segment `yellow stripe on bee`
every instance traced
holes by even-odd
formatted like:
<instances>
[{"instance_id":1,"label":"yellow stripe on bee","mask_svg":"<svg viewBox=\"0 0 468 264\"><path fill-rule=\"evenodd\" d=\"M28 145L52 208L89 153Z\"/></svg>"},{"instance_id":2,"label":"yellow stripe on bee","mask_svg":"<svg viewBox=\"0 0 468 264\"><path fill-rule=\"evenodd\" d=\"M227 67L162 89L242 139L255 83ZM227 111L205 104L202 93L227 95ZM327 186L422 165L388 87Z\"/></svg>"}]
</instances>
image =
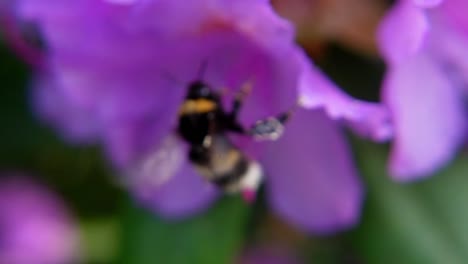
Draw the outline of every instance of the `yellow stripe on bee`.
<instances>
[{"instance_id":1,"label":"yellow stripe on bee","mask_svg":"<svg viewBox=\"0 0 468 264\"><path fill-rule=\"evenodd\" d=\"M183 115L185 114L189 114L206 113L212 111L216 109L217 105L214 101L206 99L197 99L193 100L186 100L182 105L180 109L179 114Z\"/></svg>"}]
</instances>

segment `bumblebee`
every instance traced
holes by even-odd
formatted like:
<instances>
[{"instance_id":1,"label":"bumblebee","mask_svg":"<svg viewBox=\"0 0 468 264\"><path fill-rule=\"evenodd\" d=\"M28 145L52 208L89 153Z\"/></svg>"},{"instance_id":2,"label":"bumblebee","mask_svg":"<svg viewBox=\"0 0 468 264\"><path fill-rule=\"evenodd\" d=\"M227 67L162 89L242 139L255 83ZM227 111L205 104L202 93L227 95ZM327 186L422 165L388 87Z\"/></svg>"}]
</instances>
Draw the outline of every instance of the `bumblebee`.
<instances>
[{"instance_id":1,"label":"bumblebee","mask_svg":"<svg viewBox=\"0 0 468 264\"><path fill-rule=\"evenodd\" d=\"M174 146L181 141L185 142L189 147L188 152L188 160L193 164L196 171L204 178L226 192L231 193L241 192L246 200L252 200L263 176L262 169L258 162L249 158L229 140L228 133L235 133L245 136L251 137L255 140L277 140L283 132L285 123L290 117L294 109L275 116L257 121L249 129L245 129L238 121L238 115L244 100L251 90L251 83L247 83L236 93L230 112L224 109L221 100L221 94L203 81L197 80L190 83L184 100L179 109L179 114L176 132L178 139L173 137L167 140L152 154L137 166L137 170L132 173L151 181L151 185L160 185L169 179L183 162L181 156L187 154Z\"/></svg>"},{"instance_id":2,"label":"bumblebee","mask_svg":"<svg viewBox=\"0 0 468 264\"><path fill-rule=\"evenodd\" d=\"M189 85L187 94L183 103L180 108L177 132L183 140L190 144L189 159L195 166L198 172L208 180L227 192L242 192L247 195L251 191L255 191L262 177L262 170L258 163L246 157L227 137L227 133L232 132L252 137L257 140L277 140L283 131L284 125L293 111L286 112L277 116L257 121L248 131L238 122L238 115L244 99L248 94L251 88L250 83L246 83L236 95L230 112L223 110L220 95L212 87L201 81L194 81Z\"/></svg>"}]
</instances>

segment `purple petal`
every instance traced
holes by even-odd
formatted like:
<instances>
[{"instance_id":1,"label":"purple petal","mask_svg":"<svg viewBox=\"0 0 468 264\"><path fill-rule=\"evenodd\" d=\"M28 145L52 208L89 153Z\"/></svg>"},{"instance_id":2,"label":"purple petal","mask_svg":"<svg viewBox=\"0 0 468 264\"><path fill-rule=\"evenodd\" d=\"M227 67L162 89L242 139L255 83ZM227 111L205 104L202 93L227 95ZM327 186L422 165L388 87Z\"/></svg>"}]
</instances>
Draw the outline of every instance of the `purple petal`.
<instances>
[{"instance_id":1,"label":"purple petal","mask_svg":"<svg viewBox=\"0 0 468 264\"><path fill-rule=\"evenodd\" d=\"M53 79L46 75L36 79L36 84L33 89L32 100L33 106L39 117L56 128L61 131L66 140L76 143L91 143L97 140L99 133L99 128L96 116L86 109L81 108L73 103L71 99L64 94L63 90L59 89Z\"/></svg>"},{"instance_id":2,"label":"purple petal","mask_svg":"<svg viewBox=\"0 0 468 264\"><path fill-rule=\"evenodd\" d=\"M113 116L145 111L153 111L152 107L158 104L158 99L163 101L174 92L181 92L174 87L178 85L164 73L174 68L180 68L179 72L183 72L179 58L174 58L174 54L179 54L183 58L184 54L192 51L185 42L174 43L166 41L156 35L127 26L132 14L132 9L97 1L74 1L63 3L53 1L45 8L32 1L23 0L23 15L41 21L38 25L43 35L50 54L52 71L58 79L58 84L78 103L83 106L97 111L106 113L113 112ZM120 106L109 109L109 105L114 106L112 100L120 100ZM186 80L176 75L174 79Z\"/></svg>"},{"instance_id":3,"label":"purple petal","mask_svg":"<svg viewBox=\"0 0 468 264\"><path fill-rule=\"evenodd\" d=\"M287 126L284 136L279 140L270 144L263 159L264 163L270 202L277 213L289 220L296 225L305 229L320 233L331 233L354 225L359 219L362 200L362 187L356 174L356 170L353 165L348 147L338 129L331 120L330 121L322 111L313 111L300 109Z\"/></svg>"},{"instance_id":4,"label":"purple petal","mask_svg":"<svg viewBox=\"0 0 468 264\"><path fill-rule=\"evenodd\" d=\"M132 14L130 9L123 6L91 1L69 1L65 3L51 0L47 9L33 1L24 0L22 4L22 15L41 21L40 28L44 34L50 51L51 76L63 95L67 99L66 104L77 110L75 114L88 115L98 129L97 134L102 137L113 162L120 166L125 166L159 143L162 135L166 135L174 124L177 110L185 91L178 82L186 79L183 67L179 67L183 55L192 51L184 42L175 43L166 41L141 31L130 28L126 25ZM77 119L67 111L62 111L57 107L42 111L51 116L59 116L54 121L71 135L82 134L81 128L75 124L85 118ZM50 102L49 107L55 99L50 93L41 93L41 100ZM179 69L180 76L165 76L174 68ZM174 53L182 56L178 60L173 58ZM161 48L175 53L161 52Z\"/></svg>"},{"instance_id":5,"label":"purple petal","mask_svg":"<svg viewBox=\"0 0 468 264\"><path fill-rule=\"evenodd\" d=\"M144 117L128 121L124 121L107 124L105 131L106 135L104 139L107 153L114 165L122 168L140 158L155 146L157 146L166 135L172 132L172 122L170 122L169 115L163 115L159 117Z\"/></svg>"},{"instance_id":6,"label":"purple petal","mask_svg":"<svg viewBox=\"0 0 468 264\"><path fill-rule=\"evenodd\" d=\"M228 29L231 27L259 42L271 46L275 46L267 43L271 40L271 35L278 35L278 27L287 28L291 37L293 37L292 27L289 22L277 15L270 4L267 0L241 0L237 1L225 0L201 0L199 1L141 1L141 5L135 8L135 19L131 22L138 26L148 27L155 31L170 34L205 35L214 31L219 31ZM156 16L158 20L152 19Z\"/></svg>"},{"instance_id":7,"label":"purple petal","mask_svg":"<svg viewBox=\"0 0 468 264\"><path fill-rule=\"evenodd\" d=\"M467 30L465 35L464 32L460 31L448 24L439 23L433 24L431 35L431 48L430 50L433 54L433 56L444 59L440 63L441 67L445 67L448 75L454 82L459 81L458 85L454 84L459 87L464 87L468 90L468 86L464 84L468 83L468 22L467 25Z\"/></svg>"},{"instance_id":8,"label":"purple petal","mask_svg":"<svg viewBox=\"0 0 468 264\"><path fill-rule=\"evenodd\" d=\"M124 179L128 184L135 196L145 205L166 217L173 218L181 218L198 212L208 207L218 195L218 191L215 186L205 180L199 175L195 171L192 164L187 159L187 149L177 137L173 136L169 136L156 148L155 152L151 153L143 160L134 167L130 169Z\"/></svg>"},{"instance_id":9,"label":"purple petal","mask_svg":"<svg viewBox=\"0 0 468 264\"><path fill-rule=\"evenodd\" d=\"M58 197L42 186L28 180L23 175L16 174L3 175L0 184L0 231L0 263L24 264L29 263L46 264L75 263L78 259L78 231L68 209Z\"/></svg>"},{"instance_id":10,"label":"purple petal","mask_svg":"<svg viewBox=\"0 0 468 264\"><path fill-rule=\"evenodd\" d=\"M303 54L299 54L299 58L302 62L303 70L300 80L299 87L299 92L301 97L302 105L306 108L312 109L323 108L327 115L331 118L337 120L344 120L360 135L371 138L378 141L385 141L392 137L392 128L390 122L390 116L388 110L383 106L378 104L360 101L349 96L343 92L325 76L313 65L307 60Z\"/></svg>"},{"instance_id":11,"label":"purple petal","mask_svg":"<svg viewBox=\"0 0 468 264\"><path fill-rule=\"evenodd\" d=\"M103 0L103 1L111 3L125 5L134 4L138 2L140 0Z\"/></svg>"},{"instance_id":12,"label":"purple petal","mask_svg":"<svg viewBox=\"0 0 468 264\"><path fill-rule=\"evenodd\" d=\"M384 83L383 99L392 111L395 125L395 140L390 159L390 171L395 179L403 181L417 179L428 175L448 162L454 156L458 146L462 140L465 126L462 101L458 90L453 87L449 78L439 65L424 54L420 54L394 68L390 68Z\"/></svg>"},{"instance_id":13,"label":"purple petal","mask_svg":"<svg viewBox=\"0 0 468 264\"><path fill-rule=\"evenodd\" d=\"M412 0L412 2L416 5L420 6L421 7L425 7L425 8L438 6L440 4L444 2L444 0ZM449 2L453 0L451 0L450 1L446 1Z\"/></svg>"},{"instance_id":14,"label":"purple petal","mask_svg":"<svg viewBox=\"0 0 468 264\"><path fill-rule=\"evenodd\" d=\"M413 4L406 1L399 1L394 7L393 6L384 18L379 27L378 36L378 41L380 49L387 62L393 64L398 63L420 50L424 42L425 37L428 30L428 21L423 9L415 6Z\"/></svg>"},{"instance_id":15,"label":"purple petal","mask_svg":"<svg viewBox=\"0 0 468 264\"><path fill-rule=\"evenodd\" d=\"M440 10L446 20L448 20L454 28L461 30L466 37L468 34L468 16L466 16L466 10L468 6L466 0L451 0L449 1L445 1L443 5L441 5Z\"/></svg>"},{"instance_id":16,"label":"purple petal","mask_svg":"<svg viewBox=\"0 0 468 264\"><path fill-rule=\"evenodd\" d=\"M211 205L217 196L217 191L214 186L202 179L201 176L195 173L194 169L190 163L186 162L180 169L173 178L152 193L150 199L148 199L147 204L165 217L174 218L182 218L202 211Z\"/></svg>"}]
</instances>

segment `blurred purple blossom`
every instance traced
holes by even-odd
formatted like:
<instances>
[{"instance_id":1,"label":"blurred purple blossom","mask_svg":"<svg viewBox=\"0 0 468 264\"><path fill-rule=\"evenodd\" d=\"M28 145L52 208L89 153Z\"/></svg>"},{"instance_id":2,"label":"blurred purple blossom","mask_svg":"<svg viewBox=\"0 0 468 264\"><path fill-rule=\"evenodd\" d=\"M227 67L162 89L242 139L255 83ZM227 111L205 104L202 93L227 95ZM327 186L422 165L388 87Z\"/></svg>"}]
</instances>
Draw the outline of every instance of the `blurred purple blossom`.
<instances>
[{"instance_id":1,"label":"blurred purple blossom","mask_svg":"<svg viewBox=\"0 0 468 264\"><path fill-rule=\"evenodd\" d=\"M316 68L294 42L294 30L288 22L276 15L267 0L196 0L192 1L164 0L105 1L101 0L18 0L17 13L23 19L37 24L47 48L47 71L38 76L34 88L34 100L41 117L59 130L72 142L101 143L116 166L125 169L162 146L175 127L178 109L186 92L186 85L195 79L200 65L208 63L202 80L216 88L226 87L233 92L248 80L255 84L241 112L240 121L247 126L259 119L290 109L300 96L305 108L298 111L287 125L285 135L277 142L260 143L247 142L242 149L260 161L266 171L268 196L272 206L278 213L300 227L311 231L327 233L348 227L358 221L363 193L348 147L336 121L347 124L359 134L380 141L389 139L392 135L386 109L374 104L358 101L343 93ZM199 177L187 161L185 153L176 154L182 159L175 175L164 185L152 188L151 182L143 181L137 184L135 195L157 211L169 217L181 217L207 207L217 195L216 191Z\"/></svg>"},{"instance_id":2,"label":"blurred purple blossom","mask_svg":"<svg viewBox=\"0 0 468 264\"><path fill-rule=\"evenodd\" d=\"M56 264L71 263L76 259L77 255L78 237L73 222L61 201L44 187L32 182L22 176L14 175L3 175L0 181L0 263L17 264Z\"/></svg>"},{"instance_id":3,"label":"blurred purple blossom","mask_svg":"<svg viewBox=\"0 0 468 264\"><path fill-rule=\"evenodd\" d=\"M395 137L389 165L391 173L395 179L403 181L417 179L429 175L449 162L466 139L466 115L464 105L468 84L468 18L465 11L468 10L468 2L461 0L433 1L399 0L389 11L382 21L379 31L379 45L388 65L387 73L383 84L382 99L392 113L395 126Z\"/></svg>"}]
</instances>

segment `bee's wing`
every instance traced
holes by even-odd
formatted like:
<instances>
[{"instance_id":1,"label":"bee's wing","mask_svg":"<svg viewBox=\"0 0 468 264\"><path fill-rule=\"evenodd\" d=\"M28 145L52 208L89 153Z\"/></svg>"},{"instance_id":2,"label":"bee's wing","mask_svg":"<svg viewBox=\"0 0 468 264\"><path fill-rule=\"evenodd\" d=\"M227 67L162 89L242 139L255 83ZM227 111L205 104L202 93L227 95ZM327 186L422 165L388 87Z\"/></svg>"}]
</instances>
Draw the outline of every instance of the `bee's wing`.
<instances>
[{"instance_id":1,"label":"bee's wing","mask_svg":"<svg viewBox=\"0 0 468 264\"><path fill-rule=\"evenodd\" d=\"M187 156L186 148L182 142L175 135L171 135L166 137L157 148L135 164L129 168L124 176L124 184L133 189L138 189L140 192L146 190L151 191L156 189L169 181L177 172L184 162L187 162L186 154Z\"/></svg>"}]
</instances>

